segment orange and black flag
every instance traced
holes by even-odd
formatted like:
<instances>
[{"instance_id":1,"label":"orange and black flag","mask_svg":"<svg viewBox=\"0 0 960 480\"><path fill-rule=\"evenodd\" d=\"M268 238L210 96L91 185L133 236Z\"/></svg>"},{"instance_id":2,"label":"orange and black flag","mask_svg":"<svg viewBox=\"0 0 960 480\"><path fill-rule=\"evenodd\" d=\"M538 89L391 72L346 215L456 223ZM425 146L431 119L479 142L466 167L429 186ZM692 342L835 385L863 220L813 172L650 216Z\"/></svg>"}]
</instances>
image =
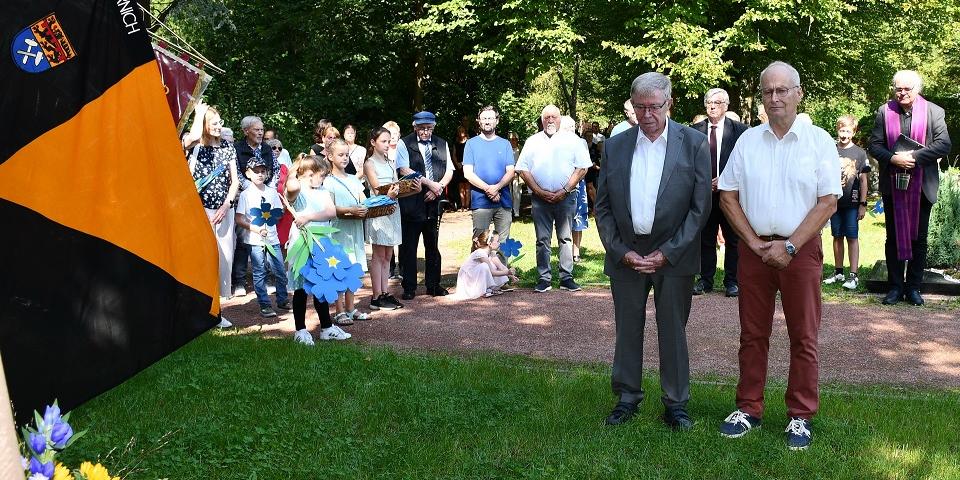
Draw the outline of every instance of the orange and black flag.
<instances>
[{"instance_id":1,"label":"orange and black flag","mask_svg":"<svg viewBox=\"0 0 960 480\"><path fill-rule=\"evenodd\" d=\"M0 352L18 420L25 420L32 411L58 398L62 407L73 407L118 384L215 325L219 314L217 246L189 172L167 104L159 70L135 0L3 0L0 4L0 43L9 53L0 56L0 213L4 226L0 286Z\"/></svg>"}]
</instances>

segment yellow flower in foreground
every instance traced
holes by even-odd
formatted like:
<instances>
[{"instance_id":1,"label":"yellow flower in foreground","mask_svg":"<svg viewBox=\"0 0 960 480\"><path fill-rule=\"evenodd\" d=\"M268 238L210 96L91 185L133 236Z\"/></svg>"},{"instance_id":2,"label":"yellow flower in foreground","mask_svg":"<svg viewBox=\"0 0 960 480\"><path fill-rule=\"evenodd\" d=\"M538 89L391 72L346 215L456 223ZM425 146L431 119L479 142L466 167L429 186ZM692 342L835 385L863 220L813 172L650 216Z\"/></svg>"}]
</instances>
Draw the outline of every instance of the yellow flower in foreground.
<instances>
[{"instance_id":1,"label":"yellow flower in foreground","mask_svg":"<svg viewBox=\"0 0 960 480\"><path fill-rule=\"evenodd\" d=\"M75 480L75 478L65 466L61 463L56 463L54 475L52 480Z\"/></svg>"},{"instance_id":2,"label":"yellow flower in foreground","mask_svg":"<svg viewBox=\"0 0 960 480\"><path fill-rule=\"evenodd\" d=\"M89 462L82 462L80 469L81 474L88 480L120 480L120 477L111 477L107 469L100 464L93 465Z\"/></svg>"}]
</instances>

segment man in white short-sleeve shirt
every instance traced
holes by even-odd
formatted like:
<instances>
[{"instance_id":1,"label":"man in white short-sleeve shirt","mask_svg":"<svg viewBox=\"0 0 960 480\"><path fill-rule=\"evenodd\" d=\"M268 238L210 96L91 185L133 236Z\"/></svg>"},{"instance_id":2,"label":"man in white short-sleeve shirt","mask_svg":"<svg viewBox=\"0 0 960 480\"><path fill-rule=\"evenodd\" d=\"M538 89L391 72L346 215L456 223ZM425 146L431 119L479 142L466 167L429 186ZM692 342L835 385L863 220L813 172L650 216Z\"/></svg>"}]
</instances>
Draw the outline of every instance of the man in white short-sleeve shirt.
<instances>
[{"instance_id":1,"label":"man in white short-sleeve shirt","mask_svg":"<svg viewBox=\"0 0 960 480\"><path fill-rule=\"evenodd\" d=\"M785 399L789 418L786 434L788 447L794 450L807 449L812 439L810 421L819 408L818 371L818 332L821 319L820 279L823 260L820 231L835 211L837 199L841 195L839 159L832 136L819 127L797 120L797 107L803 96L799 75L793 67L783 62L773 62L760 74L761 94L769 122L746 131L740 136L719 179L721 206L730 224L740 237L738 272L740 283L739 310L741 330L739 351L740 375L736 396L736 410L721 424L721 434L730 438L740 437L759 425L763 414L767 359L777 293L780 292L790 343L790 372Z\"/></svg>"},{"instance_id":2,"label":"man in white short-sleeve shirt","mask_svg":"<svg viewBox=\"0 0 960 480\"><path fill-rule=\"evenodd\" d=\"M576 207L576 192L578 183L592 164L585 142L575 134L559 131L560 111L555 105L547 105L540 114L544 129L529 138L524 145L515 168L532 192L532 212L537 240L536 256L539 279L535 289L538 293L552 289L550 261L553 230L556 228L559 246L560 289L578 292L582 288L573 280L572 223Z\"/></svg>"}]
</instances>

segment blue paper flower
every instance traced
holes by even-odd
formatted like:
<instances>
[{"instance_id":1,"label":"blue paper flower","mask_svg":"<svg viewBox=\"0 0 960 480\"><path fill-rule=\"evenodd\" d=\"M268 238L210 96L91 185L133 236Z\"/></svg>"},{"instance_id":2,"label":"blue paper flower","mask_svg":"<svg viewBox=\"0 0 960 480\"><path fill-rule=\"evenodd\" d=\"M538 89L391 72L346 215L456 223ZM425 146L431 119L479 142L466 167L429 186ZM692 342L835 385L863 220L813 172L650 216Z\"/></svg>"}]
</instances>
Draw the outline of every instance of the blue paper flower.
<instances>
[{"instance_id":1,"label":"blue paper flower","mask_svg":"<svg viewBox=\"0 0 960 480\"><path fill-rule=\"evenodd\" d=\"M300 271L304 279L304 288L317 298L331 303L336 301L339 293L349 290L356 293L362 285L363 270L360 264L352 263L341 247L325 237L320 240L320 245L315 245L310 255L310 259Z\"/></svg>"},{"instance_id":2,"label":"blue paper flower","mask_svg":"<svg viewBox=\"0 0 960 480\"><path fill-rule=\"evenodd\" d=\"M500 250L504 257L511 257L519 255L520 249L523 246L521 242L510 238L506 238L500 245Z\"/></svg>"},{"instance_id":3,"label":"blue paper flower","mask_svg":"<svg viewBox=\"0 0 960 480\"><path fill-rule=\"evenodd\" d=\"M43 454L46 450L47 445L47 441L45 437L42 433L34 432L29 434L29 446L32 451L37 455Z\"/></svg>"},{"instance_id":4,"label":"blue paper flower","mask_svg":"<svg viewBox=\"0 0 960 480\"><path fill-rule=\"evenodd\" d=\"M275 226L283 216L283 209L279 208L275 208L271 209L271 204L266 202L262 202L259 208L254 207L249 210L249 215L254 218L250 222L255 226L261 226L265 224L268 226Z\"/></svg>"},{"instance_id":5,"label":"blue paper flower","mask_svg":"<svg viewBox=\"0 0 960 480\"><path fill-rule=\"evenodd\" d=\"M56 449L61 449L65 448L67 443L73 435L72 427L66 422L56 423L51 431L51 441L53 442Z\"/></svg>"},{"instance_id":6,"label":"blue paper flower","mask_svg":"<svg viewBox=\"0 0 960 480\"><path fill-rule=\"evenodd\" d=\"M42 463L35 458L31 458L30 463L30 474L40 474L48 478L52 478L54 473L54 465L53 461Z\"/></svg>"}]
</instances>

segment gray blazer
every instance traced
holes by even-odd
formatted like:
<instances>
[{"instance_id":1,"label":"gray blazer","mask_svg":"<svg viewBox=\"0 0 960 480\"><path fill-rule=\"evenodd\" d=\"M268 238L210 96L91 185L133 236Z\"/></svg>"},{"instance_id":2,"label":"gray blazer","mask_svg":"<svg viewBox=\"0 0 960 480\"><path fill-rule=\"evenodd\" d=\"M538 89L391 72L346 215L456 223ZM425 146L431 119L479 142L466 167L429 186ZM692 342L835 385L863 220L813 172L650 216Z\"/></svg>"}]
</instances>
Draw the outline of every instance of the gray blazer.
<instances>
[{"instance_id":1,"label":"gray blazer","mask_svg":"<svg viewBox=\"0 0 960 480\"><path fill-rule=\"evenodd\" d=\"M634 234L630 205L631 192L630 175L634 151L640 131L638 125L607 140L604 145L605 160L600 169L595 207L595 217L601 239L606 251L604 273L612 279L628 281L641 279L641 274L621 263L622 258L631 250L643 256L659 248L669 262L657 273L674 276L694 275L700 271L700 233L707 221L711 207L711 171L709 147L706 135L668 119L669 125L665 161L658 193L656 211L650 236L639 237Z\"/></svg>"}]
</instances>

